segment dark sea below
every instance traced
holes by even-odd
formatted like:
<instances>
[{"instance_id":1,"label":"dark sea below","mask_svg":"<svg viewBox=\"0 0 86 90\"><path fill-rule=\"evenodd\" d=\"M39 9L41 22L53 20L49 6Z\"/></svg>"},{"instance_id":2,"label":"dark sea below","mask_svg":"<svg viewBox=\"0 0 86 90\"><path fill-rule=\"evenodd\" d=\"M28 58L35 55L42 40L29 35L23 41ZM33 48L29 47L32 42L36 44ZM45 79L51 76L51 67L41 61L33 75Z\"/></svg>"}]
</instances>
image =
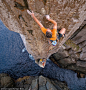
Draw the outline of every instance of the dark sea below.
<instances>
[{"instance_id":1,"label":"dark sea below","mask_svg":"<svg viewBox=\"0 0 86 90\"><path fill-rule=\"evenodd\" d=\"M45 68L42 68L38 66L35 62L34 58L25 50L24 51L25 47L21 38L19 34L9 30L5 27L2 21L0 19L0 73L6 73L8 74L16 80L17 79L24 76L37 76L42 75L46 77L51 78L57 79L61 81L65 81L67 84L70 90L86 90L86 75L85 78L79 78L77 77L77 73L76 73L73 71L65 69L60 68L50 60L49 59L47 60Z\"/></svg>"}]
</instances>

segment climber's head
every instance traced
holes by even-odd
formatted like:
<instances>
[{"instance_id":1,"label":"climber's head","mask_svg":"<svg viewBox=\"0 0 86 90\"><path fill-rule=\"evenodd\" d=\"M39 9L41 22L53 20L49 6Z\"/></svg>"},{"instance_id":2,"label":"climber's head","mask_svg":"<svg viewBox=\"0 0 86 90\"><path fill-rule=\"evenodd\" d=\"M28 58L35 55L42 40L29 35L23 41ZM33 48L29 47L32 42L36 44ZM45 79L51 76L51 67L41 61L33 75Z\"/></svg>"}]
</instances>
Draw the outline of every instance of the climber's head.
<instances>
[{"instance_id":1,"label":"climber's head","mask_svg":"<svg viewBox=\"0 0 86 90\"><path fill-rule=\"evenodd\" d=\"M49 38L53 37L52 36L52 33L50 29L47 29L46 33L46 37Z\"/></svg>"}]
</instances>

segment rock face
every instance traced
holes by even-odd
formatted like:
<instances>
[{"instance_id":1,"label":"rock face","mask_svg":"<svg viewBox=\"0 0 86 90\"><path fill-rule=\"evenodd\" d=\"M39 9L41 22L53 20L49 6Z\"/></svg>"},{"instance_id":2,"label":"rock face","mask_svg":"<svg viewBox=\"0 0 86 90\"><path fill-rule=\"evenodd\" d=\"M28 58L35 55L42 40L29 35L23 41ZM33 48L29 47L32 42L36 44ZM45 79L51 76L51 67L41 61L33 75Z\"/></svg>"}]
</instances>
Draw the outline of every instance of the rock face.
<instances>
[{"instance_id":1,"label":"rock face","mask_svg":"<svg viewBox=\"0 0 86 90\"><path fill-rule=\"evenodd\" d=\"M65 83L63 83L59 81L46 78L47 77L39 76L34 77L32 76L26 76L22 78L17 79L14 83L14 81L11 77L6 74L2 73L1 75L0 73L0 89L3 88L19 88L33 90L69 90Z\"/></svg>"},{"instance_id":2,"label":"rock face","mask_svg":"<svg viewBox=\"0 0 86 90\"><path fill-rule=\"evenodd\" d=\"M0 18L9 30L19 33L20 33L21 36L27 50L33 56L35 60L41 58L48 58L51 54L56 53L65 41L75 32L84 20L86 15L86 1L84 0L50 0L0 0ZM53 24L47 21L44 17L47 14L49 14L51 18L57 21L58 28L62 28L65 27L66 29L66 37L63 39L62 39L60 43L58 43L54 48L52 45L52 50L51 50L47 53L49 45L48 42L48 40L42 32L39 27L34 21L31 17L32 16L28 15L26 11L27 9L35 11L34 12L36 17L41 21L44 26L44 27L49 28L47 27L52 28ZM83 53L83 57L85 57L84 55ZM85 52L84 49L83 52ZM82 59L82 54L81 57ZM74 61L73 63L75 63Z\"/></svg>"},{"instance_id":3,"label":"rock face","mask_svg":"<svg viewBox=\"0 0 86 90\"><path fill-rule=\"evenodd\" d=\"M51 57L52 59L50 60L52 60L58 65L64 68L65 68L77 71L81 73L84 73L86 76L86 20L84 20L84 21L77 31L71 36L69 40L67 40L63 47L59 49L59 50L55 55L54 53Z\"/></svg>"},{"instance_id":4,"label":"rock face","mask_svg":"<svg viewBox=\"0 0 86 90\"><path fill-rule=\"evenodd\" d=\"M42 76L37 77L39 76L35 77L30 76L30 78L28 75L27 77L19 78L16 82L16 86L14 87L21 88L26 88L32 90L69 90L65 83L63 83L59 81L46 78Z\"/></svg>"},{"instance_id":5,"label":"rock face","mask_svg":"<svg viewBox=\"0 0 86 90\"><path fill-rule=\"evenodd\" d=\"M13 79L9 76L6 74L2 73L1 75L0 73L0 88L4 88L2 87L7 88L12 87L10 88L14 87L15 84Z\"/></svg>"}]
</instances>

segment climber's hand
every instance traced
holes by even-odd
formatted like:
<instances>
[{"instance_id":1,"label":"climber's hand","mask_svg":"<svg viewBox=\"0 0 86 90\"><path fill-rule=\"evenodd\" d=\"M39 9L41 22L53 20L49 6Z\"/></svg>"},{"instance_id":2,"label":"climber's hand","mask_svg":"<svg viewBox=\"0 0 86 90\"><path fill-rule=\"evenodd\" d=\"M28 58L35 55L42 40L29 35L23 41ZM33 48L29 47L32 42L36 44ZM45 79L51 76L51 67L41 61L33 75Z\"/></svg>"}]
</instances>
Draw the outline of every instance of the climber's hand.
<instances>
[{"instance_id":1,"label":"climber's hand","mask_svg":"<svg viewBox=\"0 0 86 90\"><path fill-rule=\"evenodd\" d=\"M31 14L31 13L28 9L27 12L30 16Z\"/></svg>"},{"instance_id":2,"label":"climber's hand","mask_svg":"<svg viewBox=\"0 0 86 90\"><path fill-rule=\"evenodd\" d=\"M46 15L46 19L49 20L50 18L50 16L48 15Z\"/></svg>"},{"instance_id":3,"label":"climber's hand","mask_svg":"<svg viewBox=\"0 0 86 90\"><path fill-rule=\"evenodd\" d=\"M31 16L34 17L34 14L32 10Z\"/></svg>"},{"instance_id":4,"label":"climber's hand","mask_svg":"<svg viewBox=\"0 0 86 90\"><path fill-rule=\"evenodd\" d=\"M34 17L34 15L33 10L31 13L28 9L27 12L27 13L33 17Z\"/></svg>"}]
</instances>

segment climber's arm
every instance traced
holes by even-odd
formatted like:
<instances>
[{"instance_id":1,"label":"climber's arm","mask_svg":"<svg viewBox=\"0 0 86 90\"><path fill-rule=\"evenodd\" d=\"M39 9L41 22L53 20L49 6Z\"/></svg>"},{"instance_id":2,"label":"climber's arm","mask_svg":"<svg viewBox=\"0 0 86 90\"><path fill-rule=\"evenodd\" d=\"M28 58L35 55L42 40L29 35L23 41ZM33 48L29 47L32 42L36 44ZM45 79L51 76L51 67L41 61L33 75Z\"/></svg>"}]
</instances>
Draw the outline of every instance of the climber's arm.
<instances>
[{"instance_id":1,"label":"climber's arm","mask_svg":"<svg viewBox=\"0 0 86 90\"><path fill-rule=\"evenodd\" d=\"M57 29L57 22L49 18L51 17L48 15L46 15L46 19L53 23L54 24L53 28L56 29Z\"/></svg>"},{"instance_id":2,"label":"climber's arm","mask_svg":"<svg viewBox=\"0 0 86 90\"><path fill-rule=\"evenodd\" d=\"M32 16L33 18L40 27L41 29L43 26L38 19L34 16Z\"/></svg>"},{"instance_id":3,"label":"climber's arm","mask_svg":"<svg viewBox=\"0 0 86 90\"><path fill-rule=\"evenodd\" d=\"M27 10L28 14L32 16L32 17L35 21L40 27L41 29L43 26L40 22L35 16L33 12L34 11L30 12L29 10Z\"/></svg>"},{"instance_id":4,"label":"climber's arm","mask_svg":"<svg viewBox=\"0 0 86 90\"><path fill-rule=\"evenodd\" d=\"M57 22L51 19L47 19L54 24L53 28L56 29L57 29Z\"/></svg>"}]
</instances>

